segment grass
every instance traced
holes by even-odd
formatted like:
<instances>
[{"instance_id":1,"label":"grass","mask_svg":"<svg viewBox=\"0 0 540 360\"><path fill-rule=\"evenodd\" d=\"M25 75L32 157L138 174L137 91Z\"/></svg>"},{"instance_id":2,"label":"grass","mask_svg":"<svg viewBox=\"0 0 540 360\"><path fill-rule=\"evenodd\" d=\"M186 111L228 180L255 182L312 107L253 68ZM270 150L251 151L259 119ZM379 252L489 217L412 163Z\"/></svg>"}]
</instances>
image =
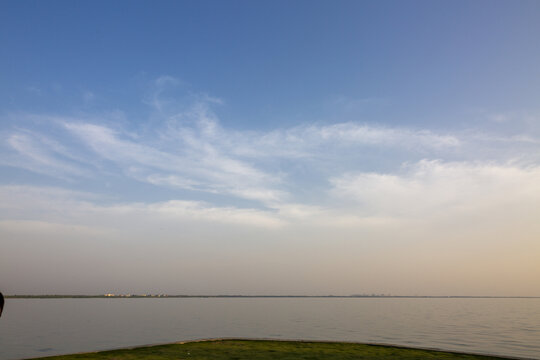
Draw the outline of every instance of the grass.
<instances>
[{"instance_id":1,"label":"grass","mask_svg":"<svg viewBox=\"0 0 540 360\"><path fill-rule=\"evenodd\" d=\"M308 342L286 341L252 340L210 340L206 341L179 343L91 353L47 357L46 360L92 360L96 359L119 360L143 360L147 359L158 360L182 359L199 360L264 360L272 359L293 360L315 360L330 359L335 360L370 359L374 360L399 359L460 359L493 360L502 358L495 357L416 349L377 345L331 342Z\"/></svg>"}]
</instances>

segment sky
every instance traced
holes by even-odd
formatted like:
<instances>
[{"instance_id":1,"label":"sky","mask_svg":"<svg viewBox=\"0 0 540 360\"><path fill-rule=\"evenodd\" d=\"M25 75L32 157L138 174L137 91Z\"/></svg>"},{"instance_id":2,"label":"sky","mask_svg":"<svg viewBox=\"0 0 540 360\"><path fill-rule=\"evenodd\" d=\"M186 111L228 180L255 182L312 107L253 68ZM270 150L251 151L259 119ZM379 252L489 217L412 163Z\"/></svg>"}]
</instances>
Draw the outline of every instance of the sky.
<instances>
[{"instance_id":1,"label":"sky","mask_svg":"<svg viewBox=\"0 0 540 360\"><path fill-rule=\"evenodd\" d=\"M23 1L1 1L0 5L0 290L6 294L89 294L122 293L306 295L355 294L540 296L540 1L114 1Z\"/></svg>"}]
</instances>

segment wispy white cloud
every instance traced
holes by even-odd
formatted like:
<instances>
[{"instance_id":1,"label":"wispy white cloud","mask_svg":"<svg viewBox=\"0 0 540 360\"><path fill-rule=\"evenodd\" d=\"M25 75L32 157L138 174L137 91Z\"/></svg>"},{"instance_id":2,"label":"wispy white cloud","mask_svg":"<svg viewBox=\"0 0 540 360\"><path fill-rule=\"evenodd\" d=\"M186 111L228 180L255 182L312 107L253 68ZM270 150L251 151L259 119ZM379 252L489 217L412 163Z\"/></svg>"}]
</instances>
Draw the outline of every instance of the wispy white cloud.
<instances>
[{"instance_id":1,"label":"wispy white cloud","mask_svg":"<svg viewBox=\"0 0 540 360\"><path fill-rule=\"evenodd\" d=\"M224 129L207 105L198 103L186 111L167 118L166 127L157 131L158 139L133 139L106 126L87 123L66 122L64 126L102 157L116 163L127 175L152 184L214 193L227 194L271 204L286 200L290 195L283 184L285 175L291 182L293 174L284 174L279 162L307 158L328 158L329 154L338 157L358 147L372 146L438 149L448 147L452 148L460 145L460 140L453 136L435 134L429 131L415 131L404 129L386 128L350 123L321 126L309 125L267 132L241 131Z\"/></svg>"},{"instance_id":2,"label":"wispy white cloud","mask_svg":"<svg viewBox=\"0 0 540 360\"><path fill-rule=\"evenodd\" d=\"M411 177L414 169L429 167L433 172L437 164L478 164L488 166L512 166L520 168L537 164L540 159L540 139L531 134L503 135L478 131L446 132L419 128L387 126L356 122L346 122L329 124L311 123L265 131L228 128L220 122L212 107L223 102L208 95L189 93L180 100L169 95L168 90L184 86L178 79L163 75L154 81L150 95L144 100L156 110L148 124L137 126L125 119L99 114L91 116L72 117L14 114L33 120L31 125L4 129L2 135L4 139L0 163L71 181L82 177L108 175L170 189L181 189L193 193L194 199L204 191L206 200L220 194L220 201L237 207L238 199L258 202L255 206L285 212L285 208L294 204L326 205L332 195L363 179L363 186L373 186L377 183L394 184L412 194L421 186L415 178L404 184L405 168ZM415 165L400 166L405 162Z\"/></svg>"},{"instance_id":3,"label":"wispy white cloud","mask_svg":"<svg viewBox=\"0 0 540 360\"><path fill-rule=\"evenodd\" d=\"M162 93L169 87L173 87L178 86L179 82L176 78L169 76L159 76L154 82L153 88L145 100L144 99L145 103L151 106L156 110L160 112L164 110L166 105L172 101L169 99L163 99Z\"/></svg>"},{"instance_id":4,"label":"wispy white cloud","mask_svg":"<svg viewBox=\"0 0 540 360\"><path fill-rule=\"evenodd\" d=\"M320 145L325 143L341 145L356 146L388 146L402 148L434 148L455 147L460 145L461 141L456 136L436 134L428 130L414 130L403 128L394 128L354 123L349 122L324 126L305 126L297 127L287 131L283 138L288 140L301 139L309 144L313 144Z\"/></svg>"},{"instance_id":5,"label":"wispy white cloud","mask_svg":"<svg viewBox=\"0 0 540 360\"><path fill-rule=\"evenodd\" d=\"M264 202L277 200L284 194L280 191L271 187L279 180L274 176L266 173L239 159L235 159L214 146L209 142L195 140L189 133L177 136L176 150L173 144L165 150L158 149L152 145L141 144L119 134L107 127L83 123L66 123L65 127L89 146L92 150L103 158L112 161L123 170L126 175L134 177L138 180L160 185L214 193L230 194L248 199L259 200Z\"/></svg>"},{"instance_id":6,"label":"wispy white cloud","mask_svg":"<svg viewBox=\"0 0 540 360\"><path fill-rule=\"evenodd\" d=\"M269 228L282 227L286 223L272 212L246 208L224 207L219 207L200 201L173 200L143 203L139 202L112 202L110 198L107 205L103 203L104 197L99 195L60 188L16 185L0 185L0 219L26 220L86 226L101 225L113 229L120 224L132 223L136 226L158 221L163 221L171 225L175 223L179 226L188 221L197 221L205 223L214 223L231 224ZM138 219L138 225L135 225L134 219Z\"/></svg>"},{"instance_id":7,"label":"wispy white cloud","mask_svg":"<svg viewBox=\"0 0 540 360\"><path fill-rule=\"evenodd\" d=\"M188 85L177 78L167 75L162 75L154 80L151 84L149 91L143 101L150 106L156 111L161 114L168 114L172 111L177 111L185 106L190 106L195 103L210 104L223 104L223 100L204 93L197 93L186 91ZM185 90L181 96L168 96L168 94L179 89ZM184 97L183 101L179 100Z\"/></svg>"},{"instance_id":8,"label":"wispy white cloud","mask_svg":"<svg viewBox=\"0 0 540 360\"><path fill-rule=\"evenodd\" d=\"M46 117L46 121L53 126L58 123L65 133L64 137L51 138L38 132L18 129L4 132L5 146L9 149L0 159L4 165L15 166L65 179L89 175L101 171L96 164L104 160L109 167L107 171L157 186L226 195L260 202L272 208L295 200L294 188L310 186L313 182L323 183L339 174L365 170L374 164L363 165L362 157L380 157L381 163L387 160L376 153L389 152L413 162L430 155L442 159L446 157L465 161L489 161L490 155L500 161L520 161L531 164L539 157L538 140L530 135L501 136L475 132L441 134L428 130L385 127L351 122L327 125L307 124L290 128L272 130L267 132L223 128L208 103L198 102L188 108L169 116L163 116L162 124L151 131L138 132L136 128L125 129L120 126L86 119L54 117ZM306 168L318 177L309 180L302 179L298 166ZM398 163L387 169L390 174L396 171ZM86 149L76 146L76 142L82 143Z\"/></svg>"},{"instance_id":9,"label":"wispy white cloud","mask_svg":"<svg viewBox=\"0 0 540 360\"><path fill-rule=\"evenodd\" d=\"M73 152L57 141L41 134L26 130L17 130L13 132L3 134L4 151L0 155L0 164L20 168L47 175L68 180L72 177L90 176L91 172L85 167L88 165L82 158L75 156Z\"/></svg>"},{"instance_id":10,"label":"wispy white cloud","mask_svg":"<svg viewBox=\"0 0 540 360\"><path fill-rule=\"evenodd\" d=\"M378 126L351 122L328 125L303 125L285 129L280 129L267 132L244 131L224 131L215 120L210 124L213 130L212 137L231 153L238 156L251 157L267 157L300 158L323 156L327 155L328 151L332 152L363 148L366 149L379 147L386 148L428 151L435 150L453 149L460 146L462 142L457 136L452 135L438 134L428 130L416 130ZM201 131L198 135L202 138L208 136Z\"/></svg>"},{"instance_id":11,"label":"wispy white cloud","mask_svg":"<svg viewBox=\"0 0 540 360\"><path fill-rule=\"evenodd\" d=\"M483 213L487 215L497 208L501 210L508 209L510 205L515 205L522 209L534 208L540 201L540 166L523 167L511 164L505 165L490 163L448 162L433 160L423 160L413 164L407 164L397 173L388 174L371 172L348 174L332 179L333 188L332 192L342 201L358 209L365 214L415 218L430 218L434 216L449 216L456 213L465 215L473 213Z\"/></svg>"}]
</instances>

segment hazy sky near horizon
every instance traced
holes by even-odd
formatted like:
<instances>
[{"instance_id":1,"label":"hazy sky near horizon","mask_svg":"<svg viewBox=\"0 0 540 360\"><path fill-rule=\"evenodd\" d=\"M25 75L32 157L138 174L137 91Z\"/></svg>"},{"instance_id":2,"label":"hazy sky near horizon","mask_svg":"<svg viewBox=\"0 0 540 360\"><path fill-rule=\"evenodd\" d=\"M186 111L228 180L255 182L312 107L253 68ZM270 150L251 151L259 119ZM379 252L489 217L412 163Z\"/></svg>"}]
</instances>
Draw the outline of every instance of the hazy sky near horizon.
<instances>
[{"instance_id":1,"label":"hazy sky near horizon","mask_svg":"<svg viewBox=\"0 0 540 360\"><path fill-rule=\"evenodd\" d=\"M0 290L6 294L37 293L301 294L504 295L540 296L540 2L534 1L82 1L3 1L0 5Z\"/></svg>"}]
</instances>

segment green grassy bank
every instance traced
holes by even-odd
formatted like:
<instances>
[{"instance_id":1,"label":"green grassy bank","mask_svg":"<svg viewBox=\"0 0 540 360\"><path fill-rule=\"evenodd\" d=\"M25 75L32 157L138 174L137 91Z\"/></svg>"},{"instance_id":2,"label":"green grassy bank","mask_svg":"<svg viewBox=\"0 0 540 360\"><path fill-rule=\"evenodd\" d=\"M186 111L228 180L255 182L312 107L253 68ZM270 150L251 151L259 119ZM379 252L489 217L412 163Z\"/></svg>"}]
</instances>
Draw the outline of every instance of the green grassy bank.
<instances>
[{"instance_id":1,"label":"green grassy bank","mask_svg":"<svg viewBox=\"0 0 540 360\"><path fill-rule=\"evenodd\" d=\"M316 360L375 359L471 359L484 360L501 358L496 357L473 355L427 350L422 350L388 346L359 344L351 343L279 341L253 340L210 340L206 341L191 342L152 346L128 349L49 357L45 359L65 360L88 359L129 360L152 359L233 360L256 360L279 359L290 360L297 359Z\"/></svg>"}]
</instances>

